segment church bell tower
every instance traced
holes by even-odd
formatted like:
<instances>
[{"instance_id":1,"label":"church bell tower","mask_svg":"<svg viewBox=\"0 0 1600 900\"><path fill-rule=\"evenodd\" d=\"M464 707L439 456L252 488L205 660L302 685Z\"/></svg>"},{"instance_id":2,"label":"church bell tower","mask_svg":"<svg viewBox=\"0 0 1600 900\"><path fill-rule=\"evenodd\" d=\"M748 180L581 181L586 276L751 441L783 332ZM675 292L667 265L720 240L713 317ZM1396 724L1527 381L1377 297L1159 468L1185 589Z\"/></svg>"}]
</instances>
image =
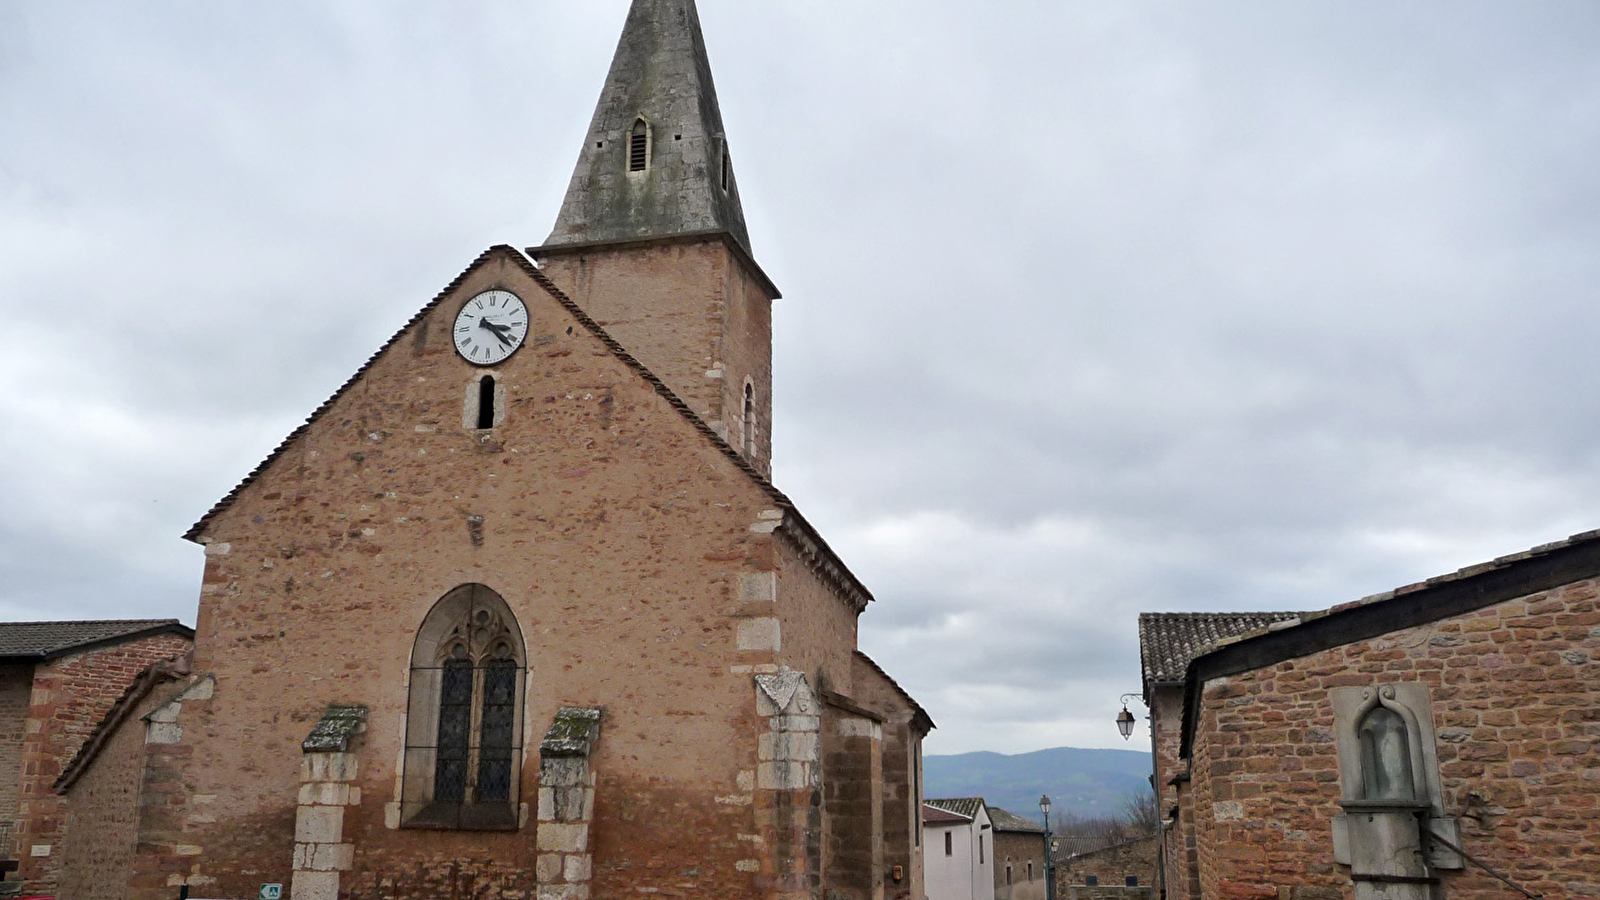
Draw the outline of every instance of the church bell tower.
<instances>
[{"instance_id":1,"label":"church bell tower","mask_svg":"<svg viewBox=\"0 0 1600 900\"><path fill-rule=\"evenodd\" d=\"M732 163L694 0L634 0L555 227L544 245L528 249L546 275L764 475L771 475L771 302L781 296L752 255Z\"/></svg>"}]
</instances>

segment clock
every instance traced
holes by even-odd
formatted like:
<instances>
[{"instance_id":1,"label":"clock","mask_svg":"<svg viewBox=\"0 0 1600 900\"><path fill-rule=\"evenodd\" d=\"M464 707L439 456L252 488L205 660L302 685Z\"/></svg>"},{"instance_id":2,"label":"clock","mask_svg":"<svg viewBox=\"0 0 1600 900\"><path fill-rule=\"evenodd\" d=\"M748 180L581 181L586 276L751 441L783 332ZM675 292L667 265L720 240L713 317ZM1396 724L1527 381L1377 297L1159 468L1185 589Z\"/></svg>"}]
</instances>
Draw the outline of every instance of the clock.
<instances>
[{"instance_id":1,"label":"clock","mask_svg":"<svg viewBox=\"0 0 1600 900\"><path fill-rule=\"evenodd\" d=\"M526 308L521 299L511 292L503 290L491 290L479 294L467 301L456 317L453 332L454 344L459 354L470 363L482 366L495 365L505 360L521 346L528 331L528 317Z\"/></svg>"}]
</instances>

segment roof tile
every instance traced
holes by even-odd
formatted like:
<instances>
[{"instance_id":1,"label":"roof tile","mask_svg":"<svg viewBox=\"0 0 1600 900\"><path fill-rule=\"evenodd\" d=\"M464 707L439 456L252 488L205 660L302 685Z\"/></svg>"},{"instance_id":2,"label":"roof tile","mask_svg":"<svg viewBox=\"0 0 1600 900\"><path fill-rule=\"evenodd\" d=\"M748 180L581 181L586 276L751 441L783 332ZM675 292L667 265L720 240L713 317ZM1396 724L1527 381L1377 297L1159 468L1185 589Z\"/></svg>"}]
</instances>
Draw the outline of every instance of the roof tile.
<instances>
[{"instance_id":1,"label":"roof tile","mask_svg":"<svg viewBox=\"0 0 1600 900\"><path fill-rule=\"evenodd\" d=\"M0 658L29 658L46 659L77 647L124 638L131 638L150 631L170 630L192 636L192 631L175 619L138 619L134 620L97 620L0 623Z\"/></svg>"},{"instance_id":2,"label":"roof tile","mask_svg":"<svg viewBox=\"0 0 1600 900\"><path fill-rule=\"evenodd\" d=\"M1145 694L1147 698L1152 684L1182 682L1190 661L1210 647L1235 639L1244 634L1299 618L1300 614L1293 612L1256 612L1252 613L1144 613L1139 616L1139 630Z\"/></svg>"},{"instance_id":3,"label":"roof tile","mask_svg":"<svg viewBox=\"0 0 1600 900\"><path fill-rule=\"evenodd\" d=\"M998 807L988 807L988 813L994 830L998 832L1017 832L1043 834L1045 830L1042 825Z\"/></svg>"}]
</instances>

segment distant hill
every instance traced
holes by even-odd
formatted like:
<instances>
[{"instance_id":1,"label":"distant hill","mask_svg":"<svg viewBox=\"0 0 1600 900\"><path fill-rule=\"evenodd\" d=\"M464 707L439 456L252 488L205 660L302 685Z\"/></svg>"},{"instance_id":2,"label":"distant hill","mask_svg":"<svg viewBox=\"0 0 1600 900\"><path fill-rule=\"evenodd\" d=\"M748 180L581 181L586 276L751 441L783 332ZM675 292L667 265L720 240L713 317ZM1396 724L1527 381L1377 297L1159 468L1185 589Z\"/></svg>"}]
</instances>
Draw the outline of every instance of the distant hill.
<instances>
[{"instance_id":1,"label":"distant hill","mask_svg":"<svg viewBox=\"0 0 1600 900\"><path fill-rule=\"evenodd\" d=\"M1015 755L986 752L924 757L924 797L984 797L990 806L997 806L1032 820L1039 820L1038 800L1042 793L1052 798L1051 822L1059 821L1062 815L1084 818L1119 813L1125 797L1149 788L1151 761L1149 752L1123 750L1056 748Z\"/></svg>"}]
</instances>

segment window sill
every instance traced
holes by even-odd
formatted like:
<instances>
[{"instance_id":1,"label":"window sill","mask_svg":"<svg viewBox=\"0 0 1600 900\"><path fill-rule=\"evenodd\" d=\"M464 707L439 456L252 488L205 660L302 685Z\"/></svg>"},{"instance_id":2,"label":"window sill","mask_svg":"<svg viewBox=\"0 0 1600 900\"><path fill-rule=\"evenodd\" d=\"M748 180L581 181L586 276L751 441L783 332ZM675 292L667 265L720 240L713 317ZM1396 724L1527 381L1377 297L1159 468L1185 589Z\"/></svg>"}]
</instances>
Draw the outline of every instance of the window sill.
<instances>
[{"instance_id":1,"label":"window sill","mask_svg":"<svg viewBox=\"0 0 1600 900\"><path fill-rule=\"evenodd\" d=\"M519 819L516 806L504 803L482 804L460 804L435 802L427 805L401 824L402 829L426 830L515 832L519 830Z\"/></svg>"}]
</instances>

